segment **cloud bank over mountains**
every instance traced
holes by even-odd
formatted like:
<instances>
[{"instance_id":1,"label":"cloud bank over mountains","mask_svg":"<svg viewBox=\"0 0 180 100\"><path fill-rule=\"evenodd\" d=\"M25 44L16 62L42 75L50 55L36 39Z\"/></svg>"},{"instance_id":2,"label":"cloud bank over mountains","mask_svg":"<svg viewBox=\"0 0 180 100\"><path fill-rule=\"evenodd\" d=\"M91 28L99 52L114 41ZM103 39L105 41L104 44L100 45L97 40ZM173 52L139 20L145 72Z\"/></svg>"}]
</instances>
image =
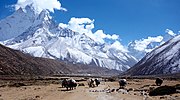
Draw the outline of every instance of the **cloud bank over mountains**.
<instances>
[{"instance_id":1,"label":"cloud bank over mountains","mask_svg":"<svg viewBox=\"0 0 180 100\"><path fill-rule=\"evenodd\" d=\"M149 37L145 39L135 40L134 43L135 41L134 49L139 51L143 51L150 52L151 50L152 49L147 49L147 47L150 43L155 42L160 42L164 39L163 38L162 36L159 36L155 37Z\"/></svg>"},{"instance_id":2,"label":"cloud bank over mountains","mask_svg":"<svg viewBox=\"0 0 180 100\"><path fill-rule=\"evenodd\" d=\"M60 2L57 0L42 0L44 1L40 0L18 0L16 4L12 6L16 7L15 8L15 10L18 10L20 7L24 10L27 5L32 5L34 8L37 14L38 12L38 14L44 9L46 9L50 11L50 12L54 12L54 9L60 10L67 11L67 9L62 7Z\"/></svg>"},{"instance_id":3,"label":"cloud bank over mountains","mask_svg":"<svg viewBox=\"0 0 180 100\"><path fill-rule=\"evenodd\" d=\"M152 37L148 37L144 39L136 40L135 41L136 45L135 43L135 49L139 51L145 51L147 53L153 50L155 48L148 48L148 45L152 43L159 43L160 45L164 43L173 37L177 35L177 34L172 31L173 30L167 29L165 31L166 35L165 33L166 36L160 36ZM158 45L154 47L160 46ZM165 39L166 38L168 39Z\"/></svg>"},{"instance_id":4,"label":"cloud bank over mountains","mask_svg":"<svg viewBox=\"0 0 180 100\"><path fill-rule=\"evenodd\" d=\"M149 37L137 40L135 40L127 45L125 46L120 43L119 35L117 34L109 34L105 33L105 31L101 29L99 30L95 30L95 32L91 31L95 28L95 23L94 25L95 19L85 18L80 18L72 17L69 21L68 23L60 23L59 26L63 28L67 28L70 29L75 32L79 32L80 34L84 34L94 40L94 41L99 43L102 44L106 43L108 41L104 41L107 39L111 41L113 41L113 43L111 42L112 47L117 48L124 52L133 52L130 50L135 50L135 51L147 53L151 51L156 47L162 44L168 40L169 39L180 33L175 34L172 30L168 29L165 30L166 35L168 34L168 36L164 36ZM43 10L45 9L51 12L54 12L55 9L60 10L67 11L67 9L62 7L60 1L56 0L42 0L44 1L36 0L18 0L16 4L14 5L15 9L16 10L20 8L20 7L24 10L27 5L31 5L37 13L39 13Z\"/></svg>"},{"instance_id":5,"label":"cloud bank over mountains","mask_svg":"<svg viewBox=\"0 0 180 100\"><path fill-rule=\"evenodd\" d=\"M128 53L129 51L131 55L132 55L139 60L143 57L148 53L155 49L157 47L163 44L174 37L178 35L180 33L175 33L171 30L170 29L166 29L165 32L165 34L161 36L152 37L142 38L144 39L135 40L129 43L128 46Z\"/></svg>"},{"instance_id":6,"label":"cloud bank over mountains","mask_svg":"<svg viewBox=\"0 0 180 100\"><path fill-rule=\"evenodd\" d=\"M101 30L97 30L97 31L93 33L92 30L95 27L94 22L95 21L94 19L84 18L78 18L72 17L68 23L67 24L61 23L58 25L64 28L68 28L76 32L78 32L82 34L84 33L85 34L97 42L101 43L105 43L104 39L116 40L119 39L119 35L115 34L107 34L103 32L105 31ZM67 11L67 9L62 7L61 3L59 2L61 1L55 0L42 0L44 1L36 0L18 0L16 4L12 6L16 7L15 8L15 10L17 10L21 7L24 11L27 5L32 5L34 9L38 14L44 9L51 11L49 12L54 12L54 9L60 10Z\"/></svg>"},{"instance_id":7,"label":"cloud bank over mountains","mask_svg":"<svg viewBox=\"0 0 180 100\"><path fill-rule=\"evenodd\" d=\"M167 28L165 32L172 36L176 36L177 34L172 31L173 30L168 29Z\"/></svg>"},{"instance_id":8,"label":"cloud bank over mountains","mask_svg":"<svg viewBox=\"0 0 180 100\"><path fill-rule=\"evenodd\" d=\"M108 39L115 40L119 39L119 35L115 34L112 35L104 33L104 31L102 30L97 30L97 31L93 33L92 31L94 28L95 27L94 22L96 20L92 19L92 20L88 18L78 18L72 17L68 23L69 24L60 23L59 26L64 28L68 28L76 32L78 32L82 34L85 34L97 42L101 43L105 43L104 39Z\"/></svg>"}]
</instances>

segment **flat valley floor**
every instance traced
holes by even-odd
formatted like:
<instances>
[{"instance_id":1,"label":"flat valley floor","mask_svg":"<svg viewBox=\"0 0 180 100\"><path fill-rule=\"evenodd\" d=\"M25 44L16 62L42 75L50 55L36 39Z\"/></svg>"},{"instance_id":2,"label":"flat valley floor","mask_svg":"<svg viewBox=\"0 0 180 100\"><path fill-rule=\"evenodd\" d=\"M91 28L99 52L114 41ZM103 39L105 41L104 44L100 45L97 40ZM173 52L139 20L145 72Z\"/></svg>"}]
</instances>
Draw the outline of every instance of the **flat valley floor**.
<instances>
[{"instance_id":1,"label":"flat valley floor","mask_svg":"<svg viewBox=\"0 0 180 100\"><path fill-rule=\"evenodd\" d=\"M0 80L0 100L180 100L180 93L170 94L172 95L154 96L149 96L148 93L149 89L158 86L155 86L155 80L151 79L128 79L127 81L128 83L125 89L118 89L119 85L117 81L111 82L107 82L101 81L101 83L98 87L90 88L88 87L87 82L88 81L81 81L77 83L83 84L82 83L86 86L78 86L76 89L67 91L66 88L62 88L58 81L59 80L51 81L53 80L39 81L35 81L28 84L30 85L17 87L15 86L8 86L8 84L12 84L14 82L12 81L6 81ZM171 86L178 84L180 84L180 80L164 80L162 86L166 85ZM24 82L25 84L29 82Z\"/></svg>"}]
</instances>

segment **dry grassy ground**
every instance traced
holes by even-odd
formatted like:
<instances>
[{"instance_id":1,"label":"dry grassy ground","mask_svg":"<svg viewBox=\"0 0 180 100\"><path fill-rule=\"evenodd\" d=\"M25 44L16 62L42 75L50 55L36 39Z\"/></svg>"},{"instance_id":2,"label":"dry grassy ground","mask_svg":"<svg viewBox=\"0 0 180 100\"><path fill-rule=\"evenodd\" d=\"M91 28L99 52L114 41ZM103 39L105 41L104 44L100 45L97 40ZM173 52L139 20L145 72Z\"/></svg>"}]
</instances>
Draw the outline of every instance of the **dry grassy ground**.
<instances>
[{"instance_id":1,"label":"dry grassy ground","mask_svg":"<svg viewBox=\"0 0 180 100\"><path fill-rule=\"evenodd\" d=\"M19 81L1 80L0 83L0 100L161 100L180 100L180 93L170 94L172 95L156 96L148 96L149 88L157 87L154 82L156 80L144 79L128 79L128 83L125 89L121 89L117 91L115 90L119 88L119 85L117 81L113 82L106 82L102 81L100 85L97 87L93 88L89 88L86 81L81 81L77 83L83 83L86 85L84 86L79 86L75 89L70 91L66 91L66 89L61 87L60 83L59 85L59 80L49 80ZM161 85L167 85L172 86L178 84L180 84L180 80L164 80L163 84ZM24 83L25 86L16 87L16 84L14 87L14 83Z\"/></svg>"}]
</instances>

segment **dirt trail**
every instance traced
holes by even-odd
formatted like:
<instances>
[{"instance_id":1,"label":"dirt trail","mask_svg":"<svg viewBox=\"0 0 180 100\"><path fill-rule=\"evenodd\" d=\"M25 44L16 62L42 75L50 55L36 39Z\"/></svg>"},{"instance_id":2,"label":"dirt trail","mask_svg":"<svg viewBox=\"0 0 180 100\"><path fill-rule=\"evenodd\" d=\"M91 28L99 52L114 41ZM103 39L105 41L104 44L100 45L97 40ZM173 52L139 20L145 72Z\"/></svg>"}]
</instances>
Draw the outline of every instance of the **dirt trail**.
<instances>
[{"instance_id":1,"label":"dirt trail","mask_svg":"<svg viewBox=\"0 0 180 100\"><path fill-rule=\"evenodd\" d=\"M142 94L138 91L139 92L134 92L132 91L128 92L124 90L119 90L117 91L115 90L119 88L118 82L101 82L101 84L97 87L93 88L89 88L85 80L84 82L80 82L85 84L85 86L80 86L75 89L70 91L66 91L66 89L61 87L61 85L59 84L39 85L26 86L18 87L0 87L0 100L159 100L160 96L154 97L150 97L147 95L140 95ZM148 84L152 84L155 82L151 80L136 80L134 81L130 81L127 86L126 88L141 89L142 86L148 86ZM170 98L169 96L163 97L161 95L162 100L165 100ZM179 82L177 82L170 82L167 84L175 84ZM180 96L179 94L175 94L176 98ZM115 89L114 90L114 91L111 90Z\"/></svg>"},{"instance_id":2,"label":"dirt trail","mask_svg":"<svg viewBox=\"0 0 180 100\"><path fill-rule=\"evenodd\" d=\"M106 83L107 84L102 84L97 87L93 88L89 88L86 83L85 86L80 86L75 89L67 92L65 88L61 88L61 86L57 84L53 84L45 86L30 86L14 87L8 87L0 88L0 93L1 95L0 100L2 99L3 100L125 100L122 98L126 98L126 100L132 100L133 97L128 97L128 95L123 94L116 92L109 93L108 91L104 91L112 88L117 88L116 86L114 87L110 87L110 84L112 85L112 83ZM134 100L139 100L143 98L141 97L136 96Z\"/></svg>"}]
</instances>

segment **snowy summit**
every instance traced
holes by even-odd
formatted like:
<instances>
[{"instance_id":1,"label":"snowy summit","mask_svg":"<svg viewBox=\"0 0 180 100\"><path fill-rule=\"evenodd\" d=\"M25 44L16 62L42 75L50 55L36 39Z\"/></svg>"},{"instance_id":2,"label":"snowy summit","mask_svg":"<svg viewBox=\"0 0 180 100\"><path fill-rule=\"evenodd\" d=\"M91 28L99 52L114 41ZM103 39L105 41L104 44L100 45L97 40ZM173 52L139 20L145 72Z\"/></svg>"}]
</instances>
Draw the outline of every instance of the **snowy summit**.
<instances>
[{"instance_id":1,"label":"snowy summit","mask_svg":"<svg viewBox=\"0 0 180 100\"><path fill-rule=\"evenodd\" d=\"M23 11L21 7L14 13L8 17L0 21L0 26L2 29L0 30L3 36L2 36L1 40L5 40L5 41L1 43L3 44L14 49L20 50L26 53L28 53L36 57L43 57L48 58L68 61L74 63L82 63L84 64L97 66L104 67L111 69L116 69L121 71L125 71L126 70L132 66L137 62L136 58L128 54L128 53L125 49L121 49L122 47L120 43L118 42L114 42L113 44L109 44L102 42L97 41L91 38L84 33L75 32L66 27L61 27L61 25L55 23L49 14L49 10L43 10L37 15L34 11L34 7L27 5ZM6 41L7 38L12 38L7 40Z\"/></svg>"}]
</instances>

